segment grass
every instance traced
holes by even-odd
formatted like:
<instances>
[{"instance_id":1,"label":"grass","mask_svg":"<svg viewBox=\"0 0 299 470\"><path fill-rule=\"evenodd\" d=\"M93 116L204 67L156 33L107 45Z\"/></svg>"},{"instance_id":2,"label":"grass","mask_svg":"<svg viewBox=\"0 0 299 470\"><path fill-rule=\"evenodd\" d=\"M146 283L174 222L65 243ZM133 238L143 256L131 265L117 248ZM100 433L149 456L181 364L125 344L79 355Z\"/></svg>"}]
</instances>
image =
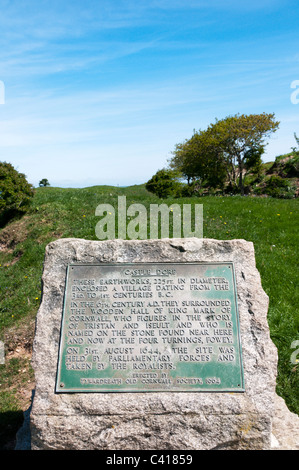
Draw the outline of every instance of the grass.
<instances>
[{"instance_id":1,"label":"grass","mask_svg":"<svg viewBox=\"0 0 299 470\"><path fill-rule=\"evenodd\" d=\"M144 185L125 188L119 188L107 186L98 186L81 189L37 188L31 209L23 218L13 221L0 231L0 340L5 342L7 357L5 365L0 365L0 413L9 420L9 416L18 423L19 417L18 412L27 405L20 397L25 384L31 384L32 374L29 363L20 365L20 357L16 360L14 352L24 341L27 345L32 342L32 328L41 297L41 278L45 248L48 243L58 238L72 237L96 240L95 227L99 219L95 214L95 208L102 203L111 204L117 212L118 195L125 195L127 199L127 207L135 202L145 205L148 215L150 204L203 204L204 221L203 234L204 238L227 239L241 238L254 242L257 267L261 275L263 288L270 298L268 317L271 337L277 347L279 355L277 393L284 398L290 410L299 414L298 378L299 366L290 362L291 354L295 351L290 347L294 341L299 340L299 290L299 275L298 262L299 232L298 228L299 210L297 199L282 199L234 196L228 197L209 196L200 198L186 198L161 200L146 191ZM15 371L26 370L21 375ZM19 342L14 339L19 336Z\"/></svg>"}]
</instances>

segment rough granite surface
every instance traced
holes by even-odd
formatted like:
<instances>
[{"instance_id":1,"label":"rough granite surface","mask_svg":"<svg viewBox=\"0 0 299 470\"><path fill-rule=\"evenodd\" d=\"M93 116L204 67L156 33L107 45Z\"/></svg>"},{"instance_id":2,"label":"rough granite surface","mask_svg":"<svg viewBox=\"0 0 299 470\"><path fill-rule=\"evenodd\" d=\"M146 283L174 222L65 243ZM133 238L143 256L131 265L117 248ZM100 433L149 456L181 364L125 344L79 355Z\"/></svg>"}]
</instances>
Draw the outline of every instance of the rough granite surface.
<instances>
[{"instance_id":1,"label":"rough granite surface","mask_svg":"<svg viewBox=\"0 0 299 470\"><path fill-rule=\"evenodd\" d=\"M284 403L275 393L277 365L277 351L270 338L267 320L268 298L262 288L260 276L256 268L253 243L242 240L219 241L220 240L191 238L185 239L92 241L77 239L61 239L47 245L44 264L42 301L37 316L33 355L33 365L37 385L30 415L31 449L161 450L260 449L298 448L298 416L289 412ZM143 262L164 262L208 262L233 261L235 268L245 384L245 393L154 392L142 393L82 393L54 394L66 271L67 265L72 263ZM285 437L282 422L292 426L291 436Z\"/></svg>"}]
</instances>

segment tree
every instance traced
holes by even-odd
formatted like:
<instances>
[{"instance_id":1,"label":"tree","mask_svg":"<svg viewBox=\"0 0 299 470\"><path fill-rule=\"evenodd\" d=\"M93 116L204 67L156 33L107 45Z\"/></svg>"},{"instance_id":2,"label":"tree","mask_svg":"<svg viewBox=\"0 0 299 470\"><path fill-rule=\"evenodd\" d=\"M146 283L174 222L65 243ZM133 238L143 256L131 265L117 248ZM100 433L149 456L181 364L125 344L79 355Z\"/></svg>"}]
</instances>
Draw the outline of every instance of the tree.
<instances>
[{"instance_id":1,"label":"tree","mask_svg":"<svg viewBox=\"0 0 299 470\"><path fill-rule=\"evenodd\" d=\"M208 142L206 131L194 132L192 137L184 142L176 145L175 149L172 153L174 155L170 161L170 168L179 171L187 180L189 186L192 180L198 180L202 185L206 185L214 187L223 185L225 178L225 169L221 155L216 147Z\"/></svg>"},{"instance_id":2,"label":"tree","mask_svg":"<svg viewBox=\"0 0 299 470\"><path fill-rule=\"evenodd\" d=\"M34 193L32 185L28 183L24 174L18 172L10 163L0 162L0 218L2 224L18 213L23 213L27 211Z\"/></svg>"},{"instance_id":3,"label":"tree","mask_svg":"<svg viewBox=\"0 0 299 470\"><path fill-rule=\"evenodd\" d=\"M43 187L50 186L50 184L48 180L49 179L43 178L39 183L39 187Z\"/></svg>"},{"instance_id":4,"label":"tree","mask_svg":"<svg viewBox=\"0 0 299 470\"><path fill-rule=\"evenodd\" d=\"M199 145L198 133L194 132L193 136L188 140L186 140L182 143L176 144L175 149L172 153L174 155L170 161L170 168L181 173L184 178L187 179L188 185L190 184L192 180L199 177L200 174L202 178L204 173L204 167Z\"/></svg>"},{"instance_id":5,"label":"tree","mask_svg":"<svg viewBox=\"0 0 299 470\"><path fill-rule=\"evenodd\" d=\"M191 139L177 145L170 166L179 170L189 179L194 177L198 177L208 182L211 186L215 186L223 184L225 176L230 186L235 187L239 186L240 193L244 195L244 172L249 165L258 164L259 158L264 151L265 145L265 139L278 129L279 122L275 121L275 114L264 114L240 115L230 116L209 125L206 130L195 132Z\"/></svg>"},{"instance_id":6,"label":"tree","mask_svg":"<svg viewBox=\"0 0 299 470\"><path fill-rule=\"evenodd\" d=\"M261 157L264 151L263 147L253 147L247 151L244 156L245 156L244 161L244 167L247 172L249 171L254 174L254 175L259 176L261 175L262 167L262 159Z\"/></svg>"},{"instance_id":7,"label":"tree","mask_svg":"<svg viewBox=\"0 0 299 470\"><path fill-rule=\"evenodd\" d=\"M232 169L234 181L238 179L239 191L244 195L244 187L243 172L245 168L245 163L248 157L249 150L254 153L252 149L259 149L259 153L263 152L266 144L265 141L271 134L277 130L279 126L279 122L275 120L275 115L263 113L262 114L240 115L230 116L221 120L216 120L215 124L211 124L207 131L212 134L214 140L214 144L221 152L227 167Z\"/></svg>"}]
</instances>

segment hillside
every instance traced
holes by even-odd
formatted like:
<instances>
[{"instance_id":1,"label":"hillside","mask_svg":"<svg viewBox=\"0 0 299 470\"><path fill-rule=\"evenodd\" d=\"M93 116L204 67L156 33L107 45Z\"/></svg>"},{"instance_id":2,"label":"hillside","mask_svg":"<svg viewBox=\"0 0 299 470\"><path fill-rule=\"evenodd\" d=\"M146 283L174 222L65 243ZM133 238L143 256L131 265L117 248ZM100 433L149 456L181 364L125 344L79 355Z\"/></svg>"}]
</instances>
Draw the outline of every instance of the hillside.
<instances>
[{"instance_id":1,"label":"hillside","mask_svg":"<svg viewBox=\"0 0 299 470\"><path fill-rule=\"evenodd\" d=\"M249 174L253 187L253 192L258 195L264 194L275 197L287 198L298 197L299 195L299 156L298 152L294 152L276 157L274 162L263 164L261 170L260 175L256 176L256 175Z\"/></svg>"},{"instance_id":2,"label":"hillside","mask_svg":"<svg viewBox=\"0 0 299 470\"><path fill-rule=\"evenodd\" d=\"M248 171L244 170L243 174L246 194L251 195L267 197L274 197L288 199L299 197L299 152L294 152L276 157L274 162L263 163L253 171L250 168Z\"/></svg>"},{"instance_id":3,"label":"hillside","mask_svg":"<svg viewBox=\"0 0 299 470\"><path fill-rule=\"evenodd\" d=\"M263 163L261 158L253 163L245 161L244 167L242 171L242 179L243 185L241 190L239 186L239 179L240 175L238 165L227 166L225 171L220 172L221 177L217 178L212 175L208 176L203 169L202 177L199 169L197 175L190 176L173 166L159 170L152 177L146 184L146 188L153 193L161 197L191 197L195 196L199 197L208 195L225 196L231 196L243 193L246 196L254 196L271 197L287 199L295 198L299 196L299 150L291 153L279 156L272 162Z\"/></svg>"},{"instance_id":4,"label":"hillside","mask_svg":"<svg viewBox=\"0 0 299 470\"><path fill-rule=\"evenodd\" d=\"M0 448L12 446L15 433L22 422L24 410L29 406L34 379L30 364L35 318L41 298L41 279L45 248L48 243L58 238L74 237L96 240L95 227L99 219L95 214L96 205L104 203L113 205L117 214L118 195L127 196L127 207L133 203L144 204L149 215L149 204L173 203L180 204L203 203L205 238L226 239L242 238L253 242L255 246L257 266L261 274L263 288L269 296L270 304L268 316L271 336L279 351L279 368L277 392L284 398L291 411L299 413L298 386L298 366L289 361L294 350L290 345L298 339L299 321L298 309L299 301L298 285L299 279L298 260L299 235L298 224L299 216L298 199L263 198L234 196L230 197L212 196L161 200L146 191L144 185L125 188L100 186L81 189L37 188L30 211L21 218L13 221L0 230L0 291L1 295L0 310L0 338L5 344L6 365L0 365L0 410L2 426L0 430ZM279 175L281 170L277 162L272 171Z\"/></svg>"}]
</instances>

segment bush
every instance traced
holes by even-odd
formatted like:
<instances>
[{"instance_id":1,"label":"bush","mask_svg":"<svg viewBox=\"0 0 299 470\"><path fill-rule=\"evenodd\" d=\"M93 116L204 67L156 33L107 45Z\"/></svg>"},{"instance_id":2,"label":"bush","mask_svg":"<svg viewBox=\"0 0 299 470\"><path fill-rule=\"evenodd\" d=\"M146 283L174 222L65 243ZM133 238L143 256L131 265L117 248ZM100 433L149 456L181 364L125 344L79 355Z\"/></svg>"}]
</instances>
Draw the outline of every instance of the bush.
<instances>
[{"instance_id":1,"label":"bush","mask_svg":"<svg viewBox=\"0 0 299 470\"><path fill-rule=\"evenodd\" d=\"M188 197L199 196L202 194L203 190L202 190L198 181L194 181L190 184L186 184L182 185L181 192L181 197Z\"/></svg>"},{"instance_id":2,"label":"bush","mask_svg":"<svg viewBox=\"0 0 299 470\"><path fill-rule=\"evenodd\" d=\"M240 191L239 187L235 184L231 182L229 182L227 186L226 186L224 190L224 194L226 194L235 195L240 193Z\"/></svg>"},{"instance_id":3,"label":"bush","mask_svg":"<svg viewBox=\"0 0 299 470\"><path fill-rule=\"evenodd\" d=\"M284 178L292 178L299 177L299 151L294 152L276 157L275 161L271 169L272 173L274 169L274 171L280 176Z\"/></svg>"},{"instance_id":4,"label":"bush","mask_svg":"<svg viewBox=\"0 0 299 470\"><path fill-rule=\"evenodd\" d=\"M286 179L279 176L272 175L266 182L265 180L264 186L260 187L255 190L255 194L265 194L272 197L283 198L290 198L294 197L294 190L291 186L290 181Z\"/></svg>"},{"instance_id":5,"label":"bush","mask_svg":"<svg viewBox=\"0 0 299 470\"><path fill-rule=\"evenodd\" d=\"M181 188L181 184L177 180L178 176L175 171L171 170L162 169L162 170L157 171L157 173L147 182L145 186L147 190L155 194L160 198L166 198L170 196L176 197L180 196Z\"/></svg>"},{"instance_id":6,"label":"bush","mask_svg":"<svg viewBox=\"0 0 299 470\"><path fill-rule=\"evenodd\" d=\"M0 223L2 224L7 222L12 217L18 214L26 212L30 205L34 192L32 185L28 183L24 174L18 172L10 163L0 162Z\"/></svg>"},{"instance_id":7,"label":"bush","mask_svg":"<svg viewBox=\"0 0 299 470\"><path fill-rule=\"evenodd\" d=\"M295 177L299 177L299 155L297 151L296 154L292 156L292 157L285 165L286 176L289 178Z\"/></svg>"}]
</instances>

